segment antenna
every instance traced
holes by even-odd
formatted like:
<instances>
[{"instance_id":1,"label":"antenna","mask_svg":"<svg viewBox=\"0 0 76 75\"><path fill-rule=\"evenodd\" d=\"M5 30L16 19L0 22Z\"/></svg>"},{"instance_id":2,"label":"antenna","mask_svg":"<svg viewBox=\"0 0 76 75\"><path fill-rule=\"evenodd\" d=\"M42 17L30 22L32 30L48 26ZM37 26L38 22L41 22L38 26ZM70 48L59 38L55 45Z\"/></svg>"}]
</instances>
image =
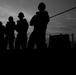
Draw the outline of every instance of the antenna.
<instances>
[{"instance_id":1,"label":"antenna","mask_svg":"<svg viewBox=\"0 0 76 75\"><path fill-rule=\"evenodd\" d=\"M67 10L57 14L50 17L51 18L58 16L65 13L70 11L76 9L76 7L74 7L72 8Z\"/></svg>"}]
</instances>

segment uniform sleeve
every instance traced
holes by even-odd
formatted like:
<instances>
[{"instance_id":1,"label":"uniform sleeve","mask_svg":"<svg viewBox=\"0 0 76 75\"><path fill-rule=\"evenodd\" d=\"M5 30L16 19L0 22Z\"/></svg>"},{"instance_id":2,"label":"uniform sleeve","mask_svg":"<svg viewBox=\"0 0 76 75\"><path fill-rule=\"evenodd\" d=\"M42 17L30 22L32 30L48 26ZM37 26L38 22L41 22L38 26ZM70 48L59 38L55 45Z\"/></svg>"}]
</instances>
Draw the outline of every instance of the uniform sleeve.
<instances>
[{"instance_id":1,"label":"uniform sleeve","mask_svg":"<svg viewBox=\"0 0 76 75\"><path fill-rule=\"evenodd\" d=\"M49 15L47 11L45 11L47 18L47 24L50 20L50 19Z\"/></svg>"},{"instance_id":2,"label":"uniform sleeve","mask_svg":"<svg viewBox=\"0 0 76 75\"><path fill-rule=\"evenodd\" d=\"M16 29L16 25L14 21L14 31Z\"/></svg>"},{"instance_id":3,"label":"uniform sleeve","mask_svg":"<svg viewBox=\"0 0 76 75\"><path fill-rule=\"evenodd\" d=\"M8 21L6 24L5 30L5 34L7 34L8 26Z\"/></svg>"},{"instance_id":4,"label":"uniform sleeve","mask_svg":"<svg viewBox=\"0 0 76 75\"><path fill-rule=\"evenodd\" d=\"M26 19L24 19L25 29L28 29L28 23Z\"/></svg>"},{"instance_id":5,"label":"uniform sleeve","mask_svg":"<svg viewBox=\"0 0 76 75\"><path fill-rule=\"evenodd\" d=\"M37 15L33 16L30 22L31 27L32 26L36 24L36 16Z\"/></svg>"},{"instance_id":6,"label":"uniform sleeve","mask_svg":"<svg viewBox=\"0 0 76 75\"><path fill-rule=\"evenodd\" d=\"M6 33L4 24L3 26L3 30L5 34Z\"/></svg>"}]
</instances>

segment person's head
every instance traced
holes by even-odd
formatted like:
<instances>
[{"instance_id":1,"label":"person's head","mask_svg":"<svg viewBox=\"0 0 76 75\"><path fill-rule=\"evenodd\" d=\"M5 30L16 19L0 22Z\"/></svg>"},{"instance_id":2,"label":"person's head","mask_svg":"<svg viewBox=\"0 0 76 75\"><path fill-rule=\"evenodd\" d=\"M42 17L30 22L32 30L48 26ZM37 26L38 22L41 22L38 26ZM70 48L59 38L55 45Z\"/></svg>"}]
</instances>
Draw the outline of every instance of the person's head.
<instances>
[{"instance_id":1,"label":"person's head","mask_svg":"<svg viewBox=\"0 0 76 75\"><path fill-rule=\"evenodd\" d=\"M2 25L2 22L0 20L0 25Z\"/></svg>"},{"instance_id":2,"label":"person's head","mask_svg":"<svg viewBox=\"0 0 76 75\"><path fill-rule=\"evenodd\" d=\"M0 20L0 27L2 27L2 22Z\"/></svg>"},{"instance_id":3,"label":"person's head","mask_svg":"<svg viewBox=\"0 0 76 75\"><path fill-rule=\"evenodd\" d=\"M9 21L13 21L13 17L11 15L8 19Z\"/></svg>"},{"instance_id":4,"label":"person's head","mask_svg":"<svg viewBox=\"0 0 76 75\"><path fill-rule=\"evenodd\" d=\"M42 2L38 5L38 9L40 12L45 11L46 7L46 5Z\"/></svg>"},{"instance_id":5,"label":"person's head","mask_svg":"<svg viewBox=\"0 0 76 75\"><path fill-rule=\"evenodd\" d=\"M19 19L23 19L24 17L24 15L21 11L18 15Z\"/></svg>"}]
</instances>

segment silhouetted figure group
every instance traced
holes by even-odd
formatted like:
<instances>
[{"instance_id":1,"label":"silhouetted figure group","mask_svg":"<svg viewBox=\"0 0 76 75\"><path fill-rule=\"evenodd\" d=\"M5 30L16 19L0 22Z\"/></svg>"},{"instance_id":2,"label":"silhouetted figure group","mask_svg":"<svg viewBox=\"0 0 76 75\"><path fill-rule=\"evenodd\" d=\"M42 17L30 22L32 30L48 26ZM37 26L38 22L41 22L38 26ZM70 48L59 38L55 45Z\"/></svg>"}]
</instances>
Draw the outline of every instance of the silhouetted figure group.
<instances>
[{"instance_id":1,"label":"silhouetted figure group","mask_svg":"<svg viewBox=\"0 0 76 75\"><path fill-rule=\"evenodd\" d=\"M35 27L34 28L34 29L29 38L28 45L27 42L27 38L28 40L27 34L27 30L28 32L29 25L23 13L21 11L18 15L19 20L17 21L17 25L16 25L12 16L11 15L8 19L8 22L6 23L6 27L3 26L1 21L0 24L0 48L3 49L7 49L8 44L10 49L10 50L14 50L14 40L15 42L15 48L16 50L23 49L23 50L30 49L30 50L34 48L34 47L36 43L37 49L42 49L46 48L46 44L45 41L46 41L45 37L46 33L47 25L50 19L49 18L48 12L44 9L46 9L46 6L43 2L39 4L38 9L40 11L36 12L36 13L32 18L30 22L30 25ZM15 37L15 32L16 30L18 34L16 38Z\"/></svg>"}]
</instances>

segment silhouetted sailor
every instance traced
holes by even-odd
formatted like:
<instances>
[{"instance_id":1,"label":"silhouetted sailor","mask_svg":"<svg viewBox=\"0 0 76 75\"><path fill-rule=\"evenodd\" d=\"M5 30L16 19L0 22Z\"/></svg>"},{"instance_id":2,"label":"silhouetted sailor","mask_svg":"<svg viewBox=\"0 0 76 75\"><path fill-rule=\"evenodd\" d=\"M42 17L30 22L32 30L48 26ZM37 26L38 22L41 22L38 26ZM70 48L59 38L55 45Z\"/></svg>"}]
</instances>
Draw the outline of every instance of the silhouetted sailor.
<instances>
[{"instance_id":1,"label":"silhouetted sailor","mask_svg":"<svg viewBox=\"0 0 76 75\"><path fill-rule=\"evenodd\" d=\"M19 20L17 22L16 30L18 33L16 40L16 50L20 49L21 46L23 48L21 49L26 49L27 41L27 36L28 24L27 20L24 18L24 15L21 11L18 15Z\"/></svg>"},{"instance_id":2,"label":"silhouetted sailor","mask_svg":"<svg viewBox=\"0 0 76 75\"><path fill-rule=\"evenodd\" d=\"M33 16L30 22L30 25L35 27L34 28L34 29L29 39L28 46L28 48L34 49L33 48L36 42L38 48L40 49L45 48L46 44L45 43L46 40L45 39L46 33L47 25L50 19L47 11L45 11L46 6L43 2L39 4L38 9L39 11L35 13L37 14Z\"/></svg>"},{"instance_id":3,"label":"silhouetted sailor","mask_svg":"<svg viewBox=\"0 0 76 75\"><path fill-rule=\"evenodd\" d=\"M15 37L14 33L15 27L15 22L13 21L13 17L11 15L8 19L8 21L6 25L6 44L10 43L9 44L10 51L11 50L15 49L14 48L13 45Z\"/></svg>"},{"instance_id":4,"label":"silhouetted sailor","mask_svg":"<svg viewBox=\"0 0 76 75\"><path fill-rule=\"evenodd\" d=\"M0 49L2 50L4 46L4 38L5 28L0 20Z\"/></svg>"}]
</instances>

